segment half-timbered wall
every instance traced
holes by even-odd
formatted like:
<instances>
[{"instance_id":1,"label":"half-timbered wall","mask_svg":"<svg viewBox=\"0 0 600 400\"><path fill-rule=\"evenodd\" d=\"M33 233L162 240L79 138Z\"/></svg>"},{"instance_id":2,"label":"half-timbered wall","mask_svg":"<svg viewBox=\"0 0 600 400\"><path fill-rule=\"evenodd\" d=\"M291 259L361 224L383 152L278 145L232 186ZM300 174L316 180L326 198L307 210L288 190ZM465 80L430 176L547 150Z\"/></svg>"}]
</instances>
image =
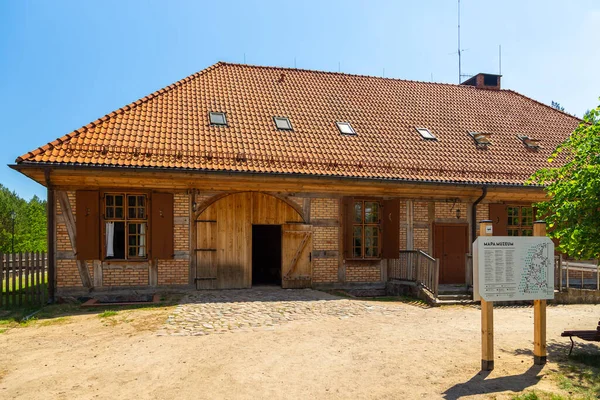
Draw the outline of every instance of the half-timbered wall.
<instances>
[{"instance_id":1,"label":"half-timbered wall","mask_svg":"<svg viewBox=\"0 0 600 400\"><path fill-rule=\"evenodd\" d=\"M188 285L190 280L190 197L187 193L175 193L173 197L173 226L174 256L170 259L166 259L135 261L114 261L86 260L85 263L95 287L121 287L133 286L140 287L154 285ZM58 288L79 288L83 287L76 259L68 233L65 218L59 202L57 202L56 211L56 283ZM76 191L68 191L67 194L71 211L75 219L77 218ZM78 241L84 243L86 237L79 237ZM93 276L96 271L97 276Z\"/></svg>"}]
</instances>

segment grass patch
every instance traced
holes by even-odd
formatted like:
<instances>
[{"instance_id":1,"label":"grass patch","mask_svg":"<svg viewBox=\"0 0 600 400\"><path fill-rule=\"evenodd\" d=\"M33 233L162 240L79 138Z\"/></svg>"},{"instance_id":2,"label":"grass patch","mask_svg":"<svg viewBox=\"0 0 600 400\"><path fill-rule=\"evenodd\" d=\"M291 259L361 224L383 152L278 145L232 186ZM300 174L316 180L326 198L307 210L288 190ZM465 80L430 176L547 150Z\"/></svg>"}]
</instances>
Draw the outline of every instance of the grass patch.
<instances>
[{"instance_id":1,"label":"grass patch","mask_svg":"<svg viewBox=\"0 0 600 400\"><path fill-rule=\"evenodd\" d=\"M570 398L564 396L552 393L548 393L539 391L529 391L512 397L512 400L567 400Z\"/></svg>"},{"instance_id":2,"label":"grass patch","mask_svg":"<svg viewBox=\"0 0 600 400\"><path fill-rule=\"evenodd\" d=\"M115 316L118 314L118 311L112 310L105 310L105 311L99 314L98 315L99 318L105 318Z\"/></svg>"}]
</instances>

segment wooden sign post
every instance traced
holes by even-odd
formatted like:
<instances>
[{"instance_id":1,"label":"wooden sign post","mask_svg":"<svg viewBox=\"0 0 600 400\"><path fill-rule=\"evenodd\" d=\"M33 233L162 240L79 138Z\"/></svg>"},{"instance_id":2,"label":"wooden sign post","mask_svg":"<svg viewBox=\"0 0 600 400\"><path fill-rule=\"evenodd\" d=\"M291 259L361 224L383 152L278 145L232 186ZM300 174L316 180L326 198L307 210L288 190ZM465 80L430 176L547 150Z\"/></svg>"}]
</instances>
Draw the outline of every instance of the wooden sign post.
<instances>
[{"instance_id":1,"label":"wooden sign post","mask_svg":"<svg viewBox=\"0 0 600 400\"><path fill-rule=\"evenodd\" d=\"M474 249L474 274L478 278L474 284L474 294L480 297L481 305L482 358L481 365L482 371L492 371L494 367L494 354L493 299L498 299L503 301L534 300L534 365L544 365L547 361L546 336L546 313L547 299L552 299L554 294L553 272L551 272L554 246L546 236L546 225L544 221L535 221L532 235L539 238L515 237L501 236L483 240L477 239ZM480 221L480 237L493 237L492 221ZM497 273L512 267L514 271L499 279ZM530 275L542 274L537 277L535 286L530 284ZM521 265L525 263L534 264L532 256L535 260L536 267ZM486 272L480 270L485 263ZM523 285L519 291L519 279ZM501 252L506 252L509 256L503 256ZM544 285L538 286L538 282L544 282Z\"/></svg>"},{"instance_id":2,"label":"wooden sign post","mask_svg":"<svg viewBox=\"0 0 600 400\"><path fill-rule=\"evenodd\" d=\"M482 343L482 356L481 367L482 371L492 371L494 368L494 343L493 320L493 302L482 299L481 300L481 321ZM485 220L480 222L480 236L493 236L492 220Z\"/></svg>"},{"instance_id":3,"label":"wooden sign post","mask_svg":"<svg viewBox=\"0 0 600 400\"><path fill-rule=\"evenodd\" d=\"M539 365L545 365L547 360L546 335L546 310L547 300L534 300L534 364ZM533 228L533 236L546 236L546 225L545 221L535 221Z\"/></svg>"}]
</instances>

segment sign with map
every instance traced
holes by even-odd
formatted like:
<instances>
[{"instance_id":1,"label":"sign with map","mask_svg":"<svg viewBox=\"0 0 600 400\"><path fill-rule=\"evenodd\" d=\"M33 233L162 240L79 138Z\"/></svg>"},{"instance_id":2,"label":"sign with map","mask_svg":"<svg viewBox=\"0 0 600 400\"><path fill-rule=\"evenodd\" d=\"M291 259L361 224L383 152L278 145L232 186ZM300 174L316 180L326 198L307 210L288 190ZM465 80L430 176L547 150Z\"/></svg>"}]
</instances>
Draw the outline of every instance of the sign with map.
<instances>
[{"instance_id":1,"label":"sign with map","mask_svg":"<svg viewBox=\"0 0 600 400\"><path fill-rule=\"evenodd\" d=\"M487 301L509 301L554 299L554 243L547 237L482 236L477 239L473 246L474 296L477 301L481 298Z\"/></svg>"}]
</instances>

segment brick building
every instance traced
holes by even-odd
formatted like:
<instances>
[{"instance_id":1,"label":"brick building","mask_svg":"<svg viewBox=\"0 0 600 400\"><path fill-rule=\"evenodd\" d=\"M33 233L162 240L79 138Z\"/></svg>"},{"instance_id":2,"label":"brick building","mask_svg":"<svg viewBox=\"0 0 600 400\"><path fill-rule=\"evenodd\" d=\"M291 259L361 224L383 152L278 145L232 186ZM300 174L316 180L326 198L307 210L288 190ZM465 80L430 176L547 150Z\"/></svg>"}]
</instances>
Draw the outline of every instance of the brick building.
<instances>
[{"instance_id":1,"label":"brick building","mask_svg":"<svg viewBox=\"0 0 600 400\"><path fill-rule=\"evenodd\" d=\"M401 252L416 251L438 261L439 283L464 284L469 277L465 261L475 234L475 221L492 218L496 235L530 235L534 218L532 204L544 198L543 188L524 185L531 173L546 165L551 151L571 133L580 120L500 86L500 76L481 74L459 86L313 71L219 63L122 108L18 158L12 167L48 188L51 281L59 292L120 288L245 288L264 283L291 287L349 287L384 284Z\"/></svg>"}]
</instances>

